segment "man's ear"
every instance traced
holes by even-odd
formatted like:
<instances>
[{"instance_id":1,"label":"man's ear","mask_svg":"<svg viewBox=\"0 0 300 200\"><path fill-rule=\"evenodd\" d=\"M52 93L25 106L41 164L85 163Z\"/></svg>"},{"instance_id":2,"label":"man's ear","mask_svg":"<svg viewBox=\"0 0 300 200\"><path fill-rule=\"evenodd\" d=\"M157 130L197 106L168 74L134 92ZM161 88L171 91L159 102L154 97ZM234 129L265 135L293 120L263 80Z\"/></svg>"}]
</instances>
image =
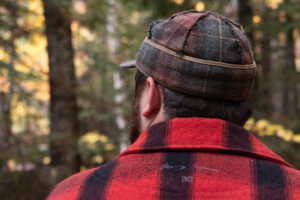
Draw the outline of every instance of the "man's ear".
<instances>
[{"instance_id":1,"label":"man's ear","mask_svg":"<svg viewBox=\"0 0 300 200\"><path fill-rule=\"evenodd\" d=\"M152 77L148 77L146 81L146 86L145 90L146 94L146 104L142 110L142 115L147 118L147 117L151 117L153 114L157 114L159 111L161 107L162 102L161 99L161 93L159 88Z\"/></svg>"}]
</instances>

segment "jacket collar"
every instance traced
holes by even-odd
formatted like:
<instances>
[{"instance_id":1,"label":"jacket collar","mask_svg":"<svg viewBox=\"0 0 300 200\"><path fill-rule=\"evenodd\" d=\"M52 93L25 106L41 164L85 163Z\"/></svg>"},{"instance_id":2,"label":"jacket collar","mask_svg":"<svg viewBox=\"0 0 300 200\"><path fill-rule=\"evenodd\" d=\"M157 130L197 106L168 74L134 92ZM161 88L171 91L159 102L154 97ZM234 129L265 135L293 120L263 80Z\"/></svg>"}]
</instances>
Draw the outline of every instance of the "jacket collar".
<instances>
[{"instance_id":1,"label":"jacket collar","mask_svg":"<svg viewBox=\"0 0 300 200\"><path fill-rule=\"evenodd\" d=\"M141 134L135 143L128 147L120 156L124 156L129 154L138 153L158 151L187 151L208 152L229 153L269 160L291 167L289 164L259 141L255 136L240 126L218 119L204 118L176 118L171 120L159 123L152 126Z\"/></svg>"}]
</instances>

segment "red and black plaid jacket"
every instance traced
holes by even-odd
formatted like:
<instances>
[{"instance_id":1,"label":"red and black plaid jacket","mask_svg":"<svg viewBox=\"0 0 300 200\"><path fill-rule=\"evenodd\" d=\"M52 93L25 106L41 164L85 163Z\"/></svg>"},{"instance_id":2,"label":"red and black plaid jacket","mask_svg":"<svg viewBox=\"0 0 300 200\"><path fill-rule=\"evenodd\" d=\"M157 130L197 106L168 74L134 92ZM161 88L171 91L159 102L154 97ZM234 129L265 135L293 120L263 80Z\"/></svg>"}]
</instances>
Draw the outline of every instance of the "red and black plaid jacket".
<instances>
[{"instance_id":1,"label":"red and black plaid jacket","mask_svg":"<svg viewBox=\"0 0 300 200\"><path fill-rule=\"evenodd\" d=\"M115 160L97 168L88 170L75 175L58 184L48 197L48 200L91 200L110 199L117 200L121 199L148 200L169 199L173 200L180 199L244 199L267 200L300 199L300 172L294 169L290 165L260 142L250 133L241 127L218 119L192 118L177 118L172 120L160 123L153 126L148 130L141 134L137 141L129 147Z\"/></svg>"}]
</instances>

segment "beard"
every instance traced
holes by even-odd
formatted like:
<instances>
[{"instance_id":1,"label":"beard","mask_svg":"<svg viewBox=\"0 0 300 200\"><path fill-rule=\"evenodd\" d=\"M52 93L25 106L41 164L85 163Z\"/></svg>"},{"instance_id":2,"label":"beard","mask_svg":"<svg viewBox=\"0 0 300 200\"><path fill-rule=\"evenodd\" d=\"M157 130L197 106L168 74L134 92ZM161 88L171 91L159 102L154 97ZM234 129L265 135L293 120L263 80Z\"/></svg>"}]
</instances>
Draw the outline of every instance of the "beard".
<instances>
[{"instance_id":1,"label":"beard","mask_svg":"<svg viewBox=\"0 0 300 200\"><path fill-rule=\"evenodd\" d=\"M130 143L132 144L136 141L140 134L141 125L141 121L139 115L139 110L140 106L138 102L140 101L138 99L137 96L136 96L133 101L132 104L131 124L130 133L129 140L130 138Z\"/></svg>"}]
</instances>

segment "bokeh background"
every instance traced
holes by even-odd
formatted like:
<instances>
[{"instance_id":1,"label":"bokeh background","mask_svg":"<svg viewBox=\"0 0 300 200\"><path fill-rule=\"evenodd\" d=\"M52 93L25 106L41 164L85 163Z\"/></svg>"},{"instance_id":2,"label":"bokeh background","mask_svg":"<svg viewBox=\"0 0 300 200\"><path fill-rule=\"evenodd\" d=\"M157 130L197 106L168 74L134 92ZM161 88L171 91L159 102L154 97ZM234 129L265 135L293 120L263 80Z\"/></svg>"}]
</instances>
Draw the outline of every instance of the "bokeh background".
<instances>
[{"instance_id":1,"label":"bokeh background","mask_svg":"<svg viewBox=\"0 0 300 200\"><path fill-rule=\"evenodd\" d=\"M147 33L148 26L153 20L166 18L177 12L190 9L215 11L242 24L252 43L258 68L255 86L250 100L254 108L254 116L244 125L269 147L298 169L300 169L300 54L300 0L120 0L0 0L0 199L44 199L55 184L71 174L100 165L114 158L129 145L128 136L131 111L131 103L134 91L134 78L135 70L121 70L118 66L122 61L134 59L141 43Z\"/></svg>"}]
</instances>

